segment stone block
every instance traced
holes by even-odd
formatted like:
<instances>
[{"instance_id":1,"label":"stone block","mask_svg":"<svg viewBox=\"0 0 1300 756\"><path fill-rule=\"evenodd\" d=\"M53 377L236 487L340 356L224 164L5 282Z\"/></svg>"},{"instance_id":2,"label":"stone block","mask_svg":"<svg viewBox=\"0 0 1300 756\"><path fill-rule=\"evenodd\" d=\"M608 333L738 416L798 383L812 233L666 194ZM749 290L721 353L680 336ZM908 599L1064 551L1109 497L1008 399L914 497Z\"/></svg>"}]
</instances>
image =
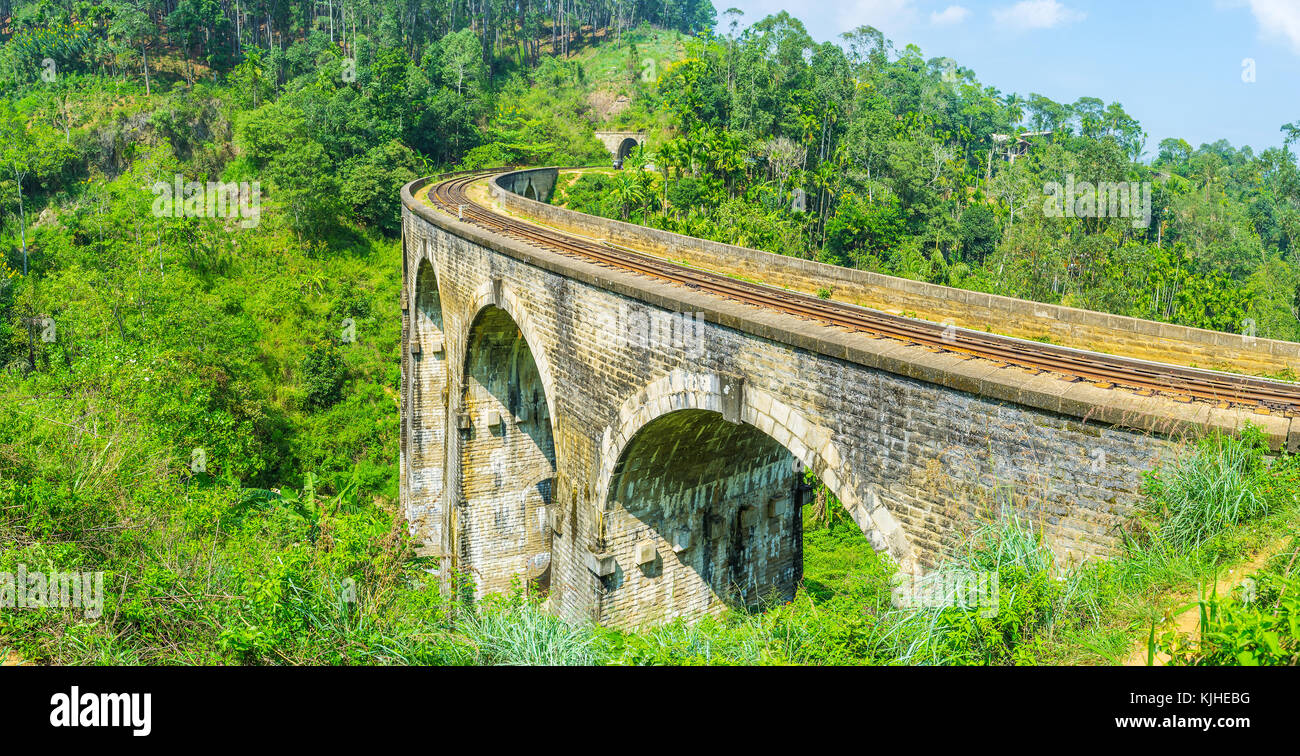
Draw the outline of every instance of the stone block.
<instances>
[{"instance_id":1,"label":"stone block","mask_svg":"<svg viewBox=\"0 0 1300 756\"><path fill-rule=\"evenodd\" d=\"M656 546L654 540L642 540L637 543L635 551L636 555L636 561L638 565L646 565L651 564L656 560L657 556Z\"/></svg>"},{"instance_id":2,"label":"stone block","mask_svg":"<svg viewBox=\"0 0 1300 756\"><path fill-rule=\"evenodd\" d=\"M599 577L606 577L615 573L617 565L614 553L603 553L597 554L587 553L587 566L590 571Z\"/></svg>"}]
</instances>

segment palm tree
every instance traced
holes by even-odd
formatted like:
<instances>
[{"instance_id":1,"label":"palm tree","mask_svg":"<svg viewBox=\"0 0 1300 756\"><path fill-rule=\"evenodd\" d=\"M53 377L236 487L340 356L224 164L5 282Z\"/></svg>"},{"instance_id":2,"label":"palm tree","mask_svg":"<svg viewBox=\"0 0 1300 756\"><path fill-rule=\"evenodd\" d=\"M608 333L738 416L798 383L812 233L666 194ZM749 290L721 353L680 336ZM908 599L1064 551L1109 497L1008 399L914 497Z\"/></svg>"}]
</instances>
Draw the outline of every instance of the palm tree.
<instances>
[{"instance_id":1,"label":"palm tree","mask_svg":"<svg viewBox=\"0 0 1300 756\"><path fill-rule=\"evenodd\" d=\"M657 156L656 165L660 166L664 178L663 185L663 204L666 213L668 208L667 192L670 174L672 174L674 181L680 181L683 172L691 159L691 149L687 138L679 136L664 143L660 148Z\"/></svg>"},{"instance_id":2,"label":"palm tree","mask_svg":"<svg viewBox=\"0 0 1300 756\"><path fill-rule=\"evenodd\" d=\"M622 220L628 221L630 212L633 207L642 207L647 202L649 194L642 171L624 171L618 173L614 181L613 192L615 199L619 202Z\"/></svg>"},{"instance_id":3,"label":"palm tree","mask_svg":"<svg viewBox=\"0 0 1300 756\"><path fill-rule=\"evenodd\" d=\"M723 129L715 134L712 142L713 162L716 170L721 173L727 182L729 195L734 197L734 175L745 167L745 158L748 152L743 136Z\"/></svg>"},{"instance_id":4,"label":"palm tree","mask_svg":"<svg viewBox=\"0 0 1300 756\"><path fill-rule=\"evenodd\" d=\"M687 135L685 142L685 156L687 165L690 169L692 177L699 178L699 168L706 165L709 153L708 147L712 138L710 127L705 128L694 131Z\"/></svg>"},{"instance_id":5,"label":"palm tree","mask_svg":"<svg viewBox=\"0 0 1300 756\"><path fill-rule=\"evenodd\" d=\"M1008 93L1005 98L1004 105L1012 127L1019 125L1024 116L1024 111L1025 99L1014 93Z\"/></svg>"}]
</instances>

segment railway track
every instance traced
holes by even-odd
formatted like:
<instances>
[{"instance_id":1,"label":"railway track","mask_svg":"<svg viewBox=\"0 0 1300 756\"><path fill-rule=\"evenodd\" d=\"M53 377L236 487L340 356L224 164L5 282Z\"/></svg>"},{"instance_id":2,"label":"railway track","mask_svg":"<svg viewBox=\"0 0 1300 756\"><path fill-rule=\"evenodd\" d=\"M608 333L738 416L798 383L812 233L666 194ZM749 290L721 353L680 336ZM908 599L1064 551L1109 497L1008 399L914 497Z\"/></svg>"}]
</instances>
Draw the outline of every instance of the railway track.
<instances>
[{"instance_id":1,"label":"railway track","mask_svg":"<svg viewBox=\"0 0 1300 756\"><path fill-rule=\"evenodd\" d=\"M430 185L427 198L436 207L464 221L535 246L614 269L629 271L744 303L878 337L896 339L937 350L976 357L1111 387L1120 386L1141 392L1221 404L1252 407L1292 415L1300 414L1300 385L1266 379L1126 358L946 326L731 278L708 271L687 267L625 248L570 235L503 215L477 204L467 193L468 186L496 172L460 175Z\"/></svg>"}]
</instances>

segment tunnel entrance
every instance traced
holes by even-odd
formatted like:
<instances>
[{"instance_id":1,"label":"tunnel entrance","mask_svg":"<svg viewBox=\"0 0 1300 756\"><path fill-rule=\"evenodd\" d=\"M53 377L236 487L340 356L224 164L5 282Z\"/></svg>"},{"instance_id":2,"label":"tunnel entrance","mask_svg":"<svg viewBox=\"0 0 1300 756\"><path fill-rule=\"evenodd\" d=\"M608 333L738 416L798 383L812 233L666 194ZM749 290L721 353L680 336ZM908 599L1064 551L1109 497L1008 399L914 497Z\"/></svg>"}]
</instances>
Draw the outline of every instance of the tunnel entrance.
<instances>
[{"instance_id":1,"label":"tunnel entrance","mask_svg":"<svg viewBox=\"0 0 1300 756\"><path fill-rule=\"evenodd\" d=\"M437 278L432 265L422 258L417 273L411 327L409 441L407 472L408 505L407 514L413 533L420 534L437 550L442 536L441 524L444 507L444 453L446 426L446 365L442 310Z\"/></svg>"},{"instance_id":2,"label":"tunnel entrance","mask_svg":"<svg viewBox=\"0 0 1300 756\"><path fill-rule=\"evenodd\" d=\"M621 168L626 158L631 155L638 145L638 142L632 138L625 138L620 144L615 155L615 165Z\"/></svg>"},{"instance_id":3,"label":"tunnel entrance","mask_svg":"<svg viewBox=\"0 0 1300 756\"><path fill-rule=\"evenodd\" d=\"M493 592L508 592L516 579L545 592L550 589L552 532L548 518L555 473L555 452L547 397L533 354L514 319L504 310L491 305L480 312L469 333L461 414L458 424L461 435L461 479L464 504L458 529L460 566L472 576L476 598Z\"/></svg>"},{"instance_id":4,"label":"tunnel entrance","mask_svg":"<svg viewBox=\"0 0 1300 756\"><path fill-rule=\"evenodd\" d=\"M602 620L614 626L634 626L717 612L729 604L753 607L792 598L802 576L803 557L801 504L804 494L802 465L783 445L751 425L731 423L711 410L684 409L664 414L645 425L629 441L615 466L608 493L609 509L606 515L605 551L616 556L617 569L605 578Z\"/></svg>"}]
</instances>

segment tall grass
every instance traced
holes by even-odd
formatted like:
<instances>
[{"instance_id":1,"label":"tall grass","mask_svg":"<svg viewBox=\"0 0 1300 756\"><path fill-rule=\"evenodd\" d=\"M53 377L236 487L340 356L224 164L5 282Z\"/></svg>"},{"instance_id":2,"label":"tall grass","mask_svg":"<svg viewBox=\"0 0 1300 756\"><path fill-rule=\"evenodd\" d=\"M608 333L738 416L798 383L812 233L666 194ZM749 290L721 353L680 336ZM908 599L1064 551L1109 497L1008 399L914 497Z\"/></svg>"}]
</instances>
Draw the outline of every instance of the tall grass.
<instances>
[{"instance_id":1,"label":"tall grass","mask_svg":"<svg viewBox=\"0 0 1300 756\"><path fill-rule=\"evenodd\" d=\"M603 657L596 633L590 625L571 625L544 610L539 604L530 600L486 602L464 616L458 629L474 652L474 663L481 665L512 666L582 666L602 663Z\"/></svg>"},{"instance_id":2,"label":"tall grass","mask_svg":"<svg viewBox=\"0 0 1300 756\"><path fill-rule=\"evenodd\" d=\"M1267 448L1259 431L1251 428L1240 438L1216 434L1201 441L1195 453L1177 459L1163 469L1147 478L1146 491L1150 497L1147 511L1158 520L1154 530L1157 539L1168 546L1198 550L1221 534L1226 528L1267 514L1271 502L1263 493L1268 474L1264 456Z\"/></svg>"}]
</instances>

